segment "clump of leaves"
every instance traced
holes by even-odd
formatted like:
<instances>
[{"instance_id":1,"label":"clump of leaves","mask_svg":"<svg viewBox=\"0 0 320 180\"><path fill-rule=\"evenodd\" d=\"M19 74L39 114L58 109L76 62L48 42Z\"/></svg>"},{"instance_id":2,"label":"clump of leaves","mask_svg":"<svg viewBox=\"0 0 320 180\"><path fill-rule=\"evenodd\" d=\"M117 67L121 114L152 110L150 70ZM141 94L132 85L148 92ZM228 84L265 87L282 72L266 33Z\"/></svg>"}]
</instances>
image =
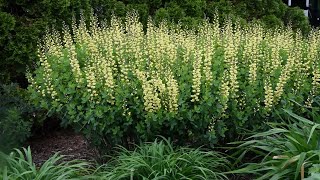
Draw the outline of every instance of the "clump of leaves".
<instances>
[{"instance_id":1,"label":"clump of leaves","mask_svg":"<svg viewBox=\"0 0 320 180\"><path fill-rule=\"evenodd\" d=\"M119 148L119 155L111 161L111 164L102 168L103 170L99 176L103 179L133 179L137 180L148 179L195 179L193 180L202 179L227 179L227 177L221 172L228 167L228 161L219 153L211 151L206 152L199 149L182 148L174 149L169 141L165 140L159 141L157 140L152 143L150 143L139 146L134 151L129 151L122 147Z\"/></svg>"},{"instance_id":2,"label":"clump of leaves","mask_svg":"<svg viewBox=\"0 0 320 180\"><path fill-rule=\"evenodd\" d=\"M22 152L21 150L17 149L9 155L1 154L2 164L3 167L0 167L0 179L13 180L19 179L26 180L32 179L34 180L69 179L73 179L71 178L79 179L83 178L88 179L86 176L89 172L90 169L87 163L74 160L73 161L63 162L62 160L64 156L60 155L57 153L46 161L41 167L37 167L33 162L30 147L26 148L23 148Z\"/></svg>"},{"instance_id":3,"label":"clump of leaves","mask_svg":"<svg viewBox=\"0 0 320 180\"><path fill-rule=\"evenodd\" d=\"M320 124L307 119L289 111L285 110L292 118L288 123L270 123L271 129L265 132L258 133L248 138L248 140L240 143L238 147L242 153L239 157L243 157L248 152L254 152L258 157L262 157L262 162L246 164L244 168L233 171L231 173L242 173L257 174L258 180L269 179L303 179L308 171L310 175L315 176L319 175L312 171L320 161ZM315 119L319 119L319 117Z\"/></svg>"},{"instance_id":4,"label":"clump of leaves","mask_svg":"<svg viewBox=\"0 0 320 180\"><path fill-rule=\"evenodd\" d=\"M304 180L320 180L320 164L314 164L311 168L310 167L308 171L309 177Z\"/></svg>"},{"instance_id":5,"label":"clump of leaves","mask_svg":"<svg viewBox=\"0 0 320 180\"><path fill-rule=\"evenodd\" d=\"M41 127L46 116L46 111L43 110L32 105L28 102L29 96L26 89L20 88L18 84L13 83L9 84L0 84L0 150L3 152L11 152L14 148L18 148L22 146L25 141L32 135L34 128Z\"/></svg>"},{"instance_id":6,"label":"clump of leaves","mask_svg":"<svg viewBox=\"0 0 320 180\"><path fill-rule=\"evenodd\" d=\"M0 149L3 151L9 151L13 148L20 146L31 134L32 119L26 118L28 112L31 112L25 99L24 98L24 91L19 88L17 84L13 84L7 85L0 84Z\"/></svg>"},{"instance_id":7,"label":"clump of leaves","mask_svg":"<svg viewBox=\"0 0 320 180\"><path fill-rule=\"evenodd\" d=\"M23 143L30 136L32 123L22 118L22 115L20 111L16 108L12 108L7 110L3 113L0 113L0 118L1 116L0 123L0 149L3 151L9 151L12 147L17 147Z\"/></svg>"}]
</instances>

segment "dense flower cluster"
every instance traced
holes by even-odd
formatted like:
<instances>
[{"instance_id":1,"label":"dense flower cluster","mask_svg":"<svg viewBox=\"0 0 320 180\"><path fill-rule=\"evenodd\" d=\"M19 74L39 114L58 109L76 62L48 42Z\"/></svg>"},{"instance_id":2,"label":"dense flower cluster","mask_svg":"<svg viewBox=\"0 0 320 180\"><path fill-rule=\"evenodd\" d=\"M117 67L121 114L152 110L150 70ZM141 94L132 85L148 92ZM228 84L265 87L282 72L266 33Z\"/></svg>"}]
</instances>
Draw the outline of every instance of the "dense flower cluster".
<instances>
[{"instance_id":1,"label":"dense flower cluster","mask_svg":"<svg viewBox=\"0 0 320 180\"><path fill-rule=\"evenodd\" d=\"M99 24L95 17L92 17L89 30L82 19L78 25L74 23L71 30L64 28L62 37L55 31L49 31L39 51L40 63L35 75L27 74L31 84L29 88L33 95L34 100L49 107L58 107L72 112L69 118L84 120L83 125L92 123L95 127L99 127L101 132L107 131L105 127L122 122L121 118L127 118L126 127L136 122L134 127L140 130L147 127L149 133L157 117L160 124L167 120L167 127L180 129L178 124L186 120L194 122L199 121L200 125L195 127L212 131L217 123L213 121L236 117L243 123L250 118L269 114L271 110L292 99L312 106L312 97L319 95L320 81L319 55L320 49L320 33L316 31L312 32L308 38L303 37L300 32L295 32L289 28L284 30L267 31L258 25L254 25L244 28L230 22L222 26L217 23L219 19L214 19L214 24L205 21L197 30L186 30L177 25L173 25L163 22L158 25L149 20L147 28L145 32L137 14L131 12L124 21L114 16L109 24ZM125 128L121 126L107 133L122 135Z\"/></svg>"}]
</instances>

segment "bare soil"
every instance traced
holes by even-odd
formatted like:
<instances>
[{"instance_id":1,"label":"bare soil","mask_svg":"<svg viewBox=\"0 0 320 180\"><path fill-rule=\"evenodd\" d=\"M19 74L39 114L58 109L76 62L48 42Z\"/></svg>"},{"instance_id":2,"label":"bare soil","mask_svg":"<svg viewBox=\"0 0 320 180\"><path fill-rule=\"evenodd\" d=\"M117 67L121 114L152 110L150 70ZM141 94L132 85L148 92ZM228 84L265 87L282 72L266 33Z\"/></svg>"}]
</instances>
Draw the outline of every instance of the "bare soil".
<instances>
[{"instance_id":1,"label":"bare soil","mask_svg":"<svg viewBox=\"0 0 320 180\"><path fill-rule=\"evenodd\" d=\"M89 142L81 135L76 133L71 129L58 129L52 130L45 134L40 134L33 137L28 141L27 146L30 146L31 148L34 163L39 166L56 153L58 153L65 156L64 161L74 160L75 159L79 160L94 161L99 157L97 150L90 146Z\"/></svg>"}]
</instances>

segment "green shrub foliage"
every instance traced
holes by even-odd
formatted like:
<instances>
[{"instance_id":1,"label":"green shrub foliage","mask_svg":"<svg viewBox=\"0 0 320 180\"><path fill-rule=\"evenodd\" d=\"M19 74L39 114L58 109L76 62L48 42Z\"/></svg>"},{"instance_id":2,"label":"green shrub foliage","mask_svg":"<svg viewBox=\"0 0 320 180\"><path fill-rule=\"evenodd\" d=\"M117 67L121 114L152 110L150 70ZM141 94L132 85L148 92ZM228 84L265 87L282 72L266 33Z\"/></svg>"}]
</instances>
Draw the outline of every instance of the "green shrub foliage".
<instances>
[{"instance_id":1,"label":"green shrub foliage","mask_svg":"<svg viewBox=\"0 0 320 180\"><path fill-rule=\"evenodd\" d=\"M38 109L28 103L27 98L27 94L26 90L21 88L16 84L11 84L9 85L1 85L0 88L0 151L7 152L14 148L20 147L31 134L31 129L33 125L38 126L42 123L42 118L43 116Z\"/></svg>"},{"instance_id":2,"label":"green shrub foliage","mask_svg":"<svg viewBox=\"0 0 320 180\"><path fill-rule=\"evenodd\" d=\"M11 81L18 82L22 85L26 85L25 76L26 67L28 66L33 69L37 60L36 50L39 37L43 36L45 31L46 27L54 26L61 30L64 22L70 26L73 15L79 18L81 10L86 18L92 10L98 15L100 19L110 20L112 14L124 18L127 12L133 9L138 11L144 26L146 26L148 17L151 14L159 23L164 19L175 22L181 21L182 24L187 27L197 26L204 17L212 19L216 11L221 15L220 20L224 21L227 19L241 18L244 22L259 19L268 27L291 23L293 28L300 28L303 32L307 32L310 28L307 20L303 15L302 10L289 8L280 0L240 0L236 1L222 0L215 1L209 0L154 0L150 1L146 0L79 0L75 1L69 0L60 0L50 1L46 0L26 1L12 1L1 1L0 8L0 76L1 83L7 83Z\"/></svg>"},{"instance_id":3,"label":"green shrub foliage","mask_svg":"<svg viewBox=\"0 0 320 180\"><path fill-rule=\"evenodd\" d=\"M37 59L36 53L37 49L37 45L39 38L43 33L47 26L54 25L61 28L62 21L71 22L73 11L74 13L77 9L79 14L80 9L88 9L87 7L81 6L80 1L66 1L61 0L57 1L4 1L0 6L0 20L1 24L0 29L1 34L0 37L0 60L1 58L0 69L1 75L0 79L3 84L12 81L18 82L25 86L24 78L25 79L26 66L33 67Z\"/></svg>"},{"instance_id":4,"label":"green shrub foliage","mask_svg":"<svg viewBox=\"0 0 320 180\"><path fill-rule=\"evenodd\" d=\"M21 93L19 93L19 89L17 85L1 85L0 90L0 151L7 151L13 148L20 146L31 134L31 130L32 122L23 118L24 113L28 110L27 105Z\"/></svg>"},{"instance_id":5,"label":"green shrub foliage","mask_svg":"<svg viewBox=\"0 0 320 180\"><path fill-rule=\"evenodd\" d=\"M264 126L264 120L274 120L278 117L273 110L283 107L294 108L294 104L288 100L293 99L300 103L312 106L314 96L318 95L320 86L319 49L320 31L312 32L308 38L304 38L300 32L295 33L292 29L273 31L265 30L259 25L253 24L242 30L238 24L225 23L221 29L219 23L204 23L195 30L184 30L179 26L169 26L164 22L157 26L150 20L146 32L143 31L143 25L138 21L139 17L135 14L130 14L122 25L122 19L114 17L109 25L98 25L98 21L92 17L91 26L88 30L83 20L79 26L73 25L72 34L66 26L62 37L54 30L47 34L39 50L39 66L34 74L28 74L30 84L29 89L33 102L44 108L61 114L65 123L74 125L94 141L101 145L102 143L111 145L128 141L149 140L159 134L186 142L204 139L214 142L225 136L232 138L244 128L255 130Z\"/></svg>"},{"instance_id":6,"label":"green shrub foliage","mask_svg":"<svg viewBox=\"0 0 320 180\"><path fill-rule=\"evenodd\" d=\"M307 180L316 180L320 179L320 164L313 164L312 167L311 166L308 170L308 177L304 179Z\"/></svg>"}]
</instances>

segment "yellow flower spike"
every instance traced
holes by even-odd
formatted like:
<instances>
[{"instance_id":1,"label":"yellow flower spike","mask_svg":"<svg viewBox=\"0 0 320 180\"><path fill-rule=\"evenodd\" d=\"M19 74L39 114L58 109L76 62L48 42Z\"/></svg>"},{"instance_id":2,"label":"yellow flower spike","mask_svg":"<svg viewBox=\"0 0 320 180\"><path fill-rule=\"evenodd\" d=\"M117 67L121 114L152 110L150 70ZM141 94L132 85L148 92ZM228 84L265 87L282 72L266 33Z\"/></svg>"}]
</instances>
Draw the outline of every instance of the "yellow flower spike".
<instances>
[{"instance_id":1,"label":"yellow flower spike","mask_svg":"<svg viewBox=\"0 0 320 180\"><path fill-rule=\"evenodd\" d=\"M84 19L81 19L79 25L72 21L72 33L64 26L63 37L59 38L56 32L49 32L44 39L44 44L39 47L40 71L42 75L33 77L27 74L30 86L38 96L44 96L44 100L60 101L57 96L62 94L60 90L53 85L53 81L60 80L55 68L64 58L68 59L67 66L72 74L71 80L78 85L76 89L77 93L85 92L93 103L103 106L118 103L120 98L118 90L120 86L131 90L129 95L136 102L142 101L143 111L154 113L158 112L174 114L179 112L179 98L185 98L180 90L190 93L190 101L187 107L193 104L206 104L204 97L216 96L222 108L222 113L216 118L222 119L233 114L235 109L226 110L231 102L237 104L236 110L243 110L250 102L245 101L258 101L252 109L254 114L263 109L269 111L280 102L283 97L288 98L287 93L293 93L300 97L305 95L302 91L310 92L305 103L311 106L313 97L319 93L320 74L317 62L318 58L320 32L312 32L308 38L304 38L299 32L295 34L289 29L283 31L277 30L273 32L267 31L258 25L250 25L249 28L241 29L239 25L228 22L222 29L216 16L213 20L213 24L206 21L195 30L183 30L180 25L170 26L164 22L157 26L150 18L147 23L148 28L145 33L136 12L127 16L124 24L122 19L112 16L110 25L100 24L94 17L87 29ZM134 112L129 107L129 101L123 100L120 104L124 116L129 116ZM245 85L255 89L247 93L258 93L256 94L247 94ZM61 82L62 86L68 87L70 83ZM61 98L61 106L64 106L65 100ZM180 74L182 70L191 71ZM265 87L258 87L262 82ZM218 92L212 92L218 88ZM255 97L262 94L263 97ZM65 97L69 100L73 97Z\"/></svg>"},{"instance_id":2,"label":"yellow flower spike","mask_svg":"<svg viewBox=\"0 0 320 180\"><path fill-rule=\"evenodd\" d=\"M229 80L228 73L225 71L223 74L221 85L219 91L221 98L220 96L220 100L219 100L223 107L222 112L223 114L224 112L228 107L227 105L229 98L230 91L229 84Z\"/></svg>"},{"instance_id":3,"label":"yellow flower spike","mask_svg":"<svg viewBox=\"0 0 320 180\"><path fill-rule=\"evenodd\" d=\"M271 80L267 79L264 86L265 94L264 102L265 106L265 109L268 111L270 111L273 106L274 100L274 92L271 86L270 81Z\"/></svg>"},{"instance_id":4,"label":"yellow flower spike","mask_svg":"<svg viewBox=\"0 0 320 180\"><path fill-rule=\"evenodd\" d=\"M194 54L193 67L192 76L193 74L192 87L193 94L192 99L193 101L191 102L195 102L199 101L199 97L198 97L200 93L201 83L201 78L202 62L201 49L199 46L197 49L196 47Z\"/></svg>"}]
</instances>

